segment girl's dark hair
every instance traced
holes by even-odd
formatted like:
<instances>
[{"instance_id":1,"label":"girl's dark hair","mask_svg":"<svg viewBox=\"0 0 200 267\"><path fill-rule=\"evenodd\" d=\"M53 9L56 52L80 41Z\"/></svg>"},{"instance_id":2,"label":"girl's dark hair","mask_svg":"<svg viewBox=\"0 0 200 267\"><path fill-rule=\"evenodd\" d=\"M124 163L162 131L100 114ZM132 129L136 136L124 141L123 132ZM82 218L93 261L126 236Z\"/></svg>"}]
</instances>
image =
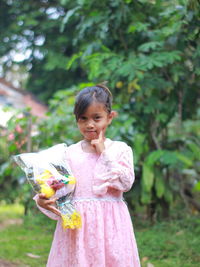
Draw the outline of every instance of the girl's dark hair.
<instances>
[{"instance_id":1,"label":"girl's dark hair","mask_svg":"<svg viewBox=\"0 0 200 267\"><path fill-rule=\"evenodd\" d=\"M76 117L77 122L78 120L82 114L84 114L86 110L89 106L91 104L94 102L98 102L104 104L105 106L106 111L109 113L111 112L112 100L112 95L109 89L103 84L98 84L96 85L91 87L87 87L83 89L83 90L79 92L76 98L74 109L74 113Z\"/></svg>"}]
</instances>

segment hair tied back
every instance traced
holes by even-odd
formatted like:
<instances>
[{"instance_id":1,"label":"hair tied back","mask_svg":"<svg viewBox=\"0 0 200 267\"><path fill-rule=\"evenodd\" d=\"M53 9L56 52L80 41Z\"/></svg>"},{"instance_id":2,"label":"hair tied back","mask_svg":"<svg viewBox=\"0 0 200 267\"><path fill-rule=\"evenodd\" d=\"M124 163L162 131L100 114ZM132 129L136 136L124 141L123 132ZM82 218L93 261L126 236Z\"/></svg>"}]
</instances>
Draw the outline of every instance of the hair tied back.
<instances>
[{"instance_id":1,"label":"hair tied back","mask_svg":"<svg viewBox=\"0 0 200 267\"><path fill-rule=\"evenodd\" d=\"M108 81L102 81L104 82L95 85L95 86L103 89L108 95L112 100L112 94L108 87L106 86L107 82Z\"/></svg>"}]
</instances>

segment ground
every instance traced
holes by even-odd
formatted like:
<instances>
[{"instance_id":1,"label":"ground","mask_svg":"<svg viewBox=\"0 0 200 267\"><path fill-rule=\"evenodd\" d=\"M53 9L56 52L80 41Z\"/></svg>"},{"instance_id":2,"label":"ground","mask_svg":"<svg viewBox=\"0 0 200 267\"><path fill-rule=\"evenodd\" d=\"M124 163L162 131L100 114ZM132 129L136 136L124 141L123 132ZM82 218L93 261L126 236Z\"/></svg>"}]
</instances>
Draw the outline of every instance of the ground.
<instances>
[{"instance_id":1,"label":"ground","mask_svg":"<svg viewBox=\"0 0 200 267\"><path fill-rule=\"evenodd\" d=\"M3 228L8 226L9 225L16 224L20 224L22 223L22 219L8 219L10 220L3 221L0 225L0 229L4 229ZM6 260L0 259L0 267L18 267L20 266L16 264L8 261Z\"/></svg>"},{"instance_id":2,"label":"ground","mask_svg":"<svg viewBox=\"0 0 200 267\"><path fill-rule=\"evenodd\" d=\"M20 265L17 265L8 261L0 259L0 267L17 267Z\"/></svg>"}]
</instances>

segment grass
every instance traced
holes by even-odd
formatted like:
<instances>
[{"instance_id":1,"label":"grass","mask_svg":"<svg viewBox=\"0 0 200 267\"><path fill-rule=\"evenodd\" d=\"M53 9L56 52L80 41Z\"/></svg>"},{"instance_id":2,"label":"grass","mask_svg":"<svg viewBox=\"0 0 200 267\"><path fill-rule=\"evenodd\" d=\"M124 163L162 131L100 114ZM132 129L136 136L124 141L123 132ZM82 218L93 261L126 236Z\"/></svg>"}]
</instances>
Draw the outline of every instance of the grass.
<instances>
[{"instance_id":1,"label":"grass","mask_svg":"<svg viewBox=\"0 0 200 267\"><path fill-rule=\"evenodd\" d=\"M152 226L147 221L135 221L134 224L135 232L142 264L143 267L150 266L150 262L155 267L195 267L199 266L200 258L200 216L196 215L197 216L189 216L182 219L165 222L159 222ZM23 214L23 207L19 205L1 205L0 210L0 223L4 225L0 231L0 259L6 259L12 262L18 263L20 267L26 267L24 266L34 267L36 266L45 267L52 239L55 226L55 222L47 218L41 214L34 215L30 215L24 219ZM23 219L23 223L14 225L5 225L6 221ZM39 258L31 258L35 256L33 255L40 256Z\"/></svg>"},{"instance_id":2,"label":"grass","mask_svg":"<svg viewBox=\"0 0 200 267\"><path fill-rule=\"evenodd\" d=\"M140 227L136 231L136 236L139 249L142 266L146 266L150 263L157 267L195 267L199 266L200 258L200 216L192 216L179 220L172 220L174 221L156 223L156 224L152 226L148 225Z\"/></svg>"},{"instance_id":3,"label":"grass","mask_svg":"<svg viewBox=\"0 0 200 267\"><path fill-rule=\"evenodd\" d=\"M23 217L23 207L19 205L1 205L0 210L0 224L3 220L3 225L0 229L0 258L16 263L21 267L29 266L30 267L40 266L41 267L46 266L46 263L49 252L55 226L55 222L47 218L41 214L36 214ZM13 219L14 220L21 218L23 223L21 224L9 224ZM7 221L8 225L5 226Z\"/></svg>"},{"instance_id":4,"label":"grass","mask_svg":"<svg viewBox=\"0 0 200 267\"><path fill-rule=\"evenodd\" d=\"M0 202L0 223L2 223L6 220L11 219L21 218L23 216L24 212L24 207L22 205L18 204L10 205L6 205L6 204L2 202L1 204Z\"/></svg>"}]
</instances>

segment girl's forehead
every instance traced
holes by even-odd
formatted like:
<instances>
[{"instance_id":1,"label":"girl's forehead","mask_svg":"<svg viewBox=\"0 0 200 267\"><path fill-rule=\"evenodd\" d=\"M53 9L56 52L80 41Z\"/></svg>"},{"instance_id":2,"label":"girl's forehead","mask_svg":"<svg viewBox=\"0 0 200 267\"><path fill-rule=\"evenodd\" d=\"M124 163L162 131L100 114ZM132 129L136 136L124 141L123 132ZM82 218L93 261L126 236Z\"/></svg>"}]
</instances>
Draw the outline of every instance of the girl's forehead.
<instances>
[{"instance_id":1,"label":"girl's forehead","mask_svg":"<svg viewBox=\"0 0 200 267\"><path fill-rule=\"evenodd\" d=\"M104 104L99 102L93 102L86 108L88 109L86 109L84 114L89 113L97 113L106 112L106 108Z\"/></svg>"}]
</instances>

